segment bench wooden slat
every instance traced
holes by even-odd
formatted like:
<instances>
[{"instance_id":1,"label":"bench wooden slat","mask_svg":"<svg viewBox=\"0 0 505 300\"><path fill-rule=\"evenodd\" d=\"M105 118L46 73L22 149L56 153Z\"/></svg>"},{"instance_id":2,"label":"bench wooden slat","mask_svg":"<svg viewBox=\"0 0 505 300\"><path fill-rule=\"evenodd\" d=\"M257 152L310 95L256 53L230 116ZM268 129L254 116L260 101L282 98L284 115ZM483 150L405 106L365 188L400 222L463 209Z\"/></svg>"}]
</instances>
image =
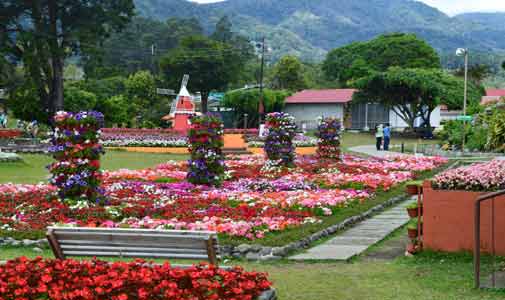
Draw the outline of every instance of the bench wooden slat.
<instances>
[{"instance_id":1,"label":"bench wooden slat","mask_svg":"<svg viewBox=\"0 0 505 300\"><path fill-rule=\"evenodd\" d=\"M133 257L156 258L161 258L198 259L203 259L207 260L208 258L207 254L201 254L203 255L195 254L186 254L166 253L168 254L160 253L147 252L111 251L110 252L104 251L65 251L65 255L68 256L99 257Z\"/></svg>"},{"instance_id":2,"label":"bench wooden slat","mask_svg":"<svg viewBox=\"0 0 505 300\"><path fill-rule=\"evenodd\" d=\"M82 231L78 232L54 231L53 233L57 236L64 236L69 238L67 239L79 239L83 237L92 236L95 238L123 237L143 238L144 237L150 238L167 239L196 240L200 240L203 241L208 240L211 236L187 235L182 236L180 235L174 235L169 233L163 234L141 233L115 232L86 232Z\"/></svg>"},{"instance_id":3,"label":"bench wooden slat","mask_svg":"<svg viewBox=\"0 0 505 300\"><path fill-rule=\"evenodd\" d=\"M121 246L130 245L132 244L130 240L115 239L111 240L97 240L91 239L87 240L71 239L73 240L65 239L59 239L59 244L78 245L82 244L97 245L104 245ZM146 247L169 247L166 245L172 244L176 243L170 243L170 240L164 241L166 240L159 241L155 240L155 241L147 239L141 239L135 241L135 245ZM187 243L194 246L199 248L203 245L205 241L191 241ZM177 247L172 247L178 249L181 244L176 244Z\"/></svg>"},{"instance_id":4,"label":"bench wooden slat","mask_svg":"<svg viewBox=\"0 0 505 300\"><path fill-rule=\"evenodd\" d=\"M62 249L64 253L68 251L78 250L81 251L91 251L95 250L110 251L119 251L119 250L123 251L146 252L163 252L174 253L197 254L207 254L206 249L195 249L181 248L177 249L173 248L166 248L144 247L138 247L134 245L122 246L103 246L81 245L72 245L60 244L60 248Z\"/></svg>"},{"instance_id":5,"label":"bench wooden slat","mask_svg":"<svg viewBox=\"0 0 505 300\"><path fill-rule=\"evenodd\" d=\"M47 228L50 230L64 232L101 232L114 233L118 232L133 233L138 233L161 234L166 234L168 233L174 235L203 235L207 236L216 234L216 232L210 231L202 231L180 230L154 229L150 229L122 228L118 228L86 227L56 227L52 226Z\"/></svg>"}]
</instances>

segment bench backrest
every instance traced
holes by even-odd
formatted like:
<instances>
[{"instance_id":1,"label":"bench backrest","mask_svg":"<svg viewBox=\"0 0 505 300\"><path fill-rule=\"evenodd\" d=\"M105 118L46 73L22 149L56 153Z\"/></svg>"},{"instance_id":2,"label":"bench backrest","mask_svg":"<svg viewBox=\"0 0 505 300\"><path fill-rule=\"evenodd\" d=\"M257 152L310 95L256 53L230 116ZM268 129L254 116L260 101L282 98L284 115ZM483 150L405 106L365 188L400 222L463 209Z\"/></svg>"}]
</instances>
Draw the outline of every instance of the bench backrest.
<instances>
[{"instance_id":1,"label":"bench backrest","mask_svg":"<svg viewBox=\"0 0 505 300\"><path fill-rule=\"evenodd\" d=\"M218 248L217 233L208 231L163 230L143 229L101 228L73 227L48 227L47 237L50 245L56 257L60 259L71 256L100 257L122 257L180 259L207 260L215 266L218 262Z\"/></svg>"}]
</instances>

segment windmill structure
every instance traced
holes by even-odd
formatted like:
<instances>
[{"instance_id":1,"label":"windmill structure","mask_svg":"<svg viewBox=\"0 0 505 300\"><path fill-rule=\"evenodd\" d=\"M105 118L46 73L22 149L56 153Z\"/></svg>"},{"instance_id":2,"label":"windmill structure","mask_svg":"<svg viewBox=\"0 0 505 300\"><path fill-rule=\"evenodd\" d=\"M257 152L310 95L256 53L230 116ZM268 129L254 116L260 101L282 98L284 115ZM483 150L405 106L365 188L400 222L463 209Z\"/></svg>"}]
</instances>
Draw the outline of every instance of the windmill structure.
<instances>
[{"instance_id":1,"label":"windmill structure","mask_svg":"<svg viewBox=\"0 0 505 300\"><path fill-rule=\"evenodd\" d=\"M170 120L173 120L173 129L177 131L186 132L189 130L190 125L189 120L193 115L197 114L196 110L196 106L190 94L187 89L187 84L189 80L189 75L185 74L183 77L179 94L177 95L176 99L172 104L169 116L168 116Z\"/></svg>"}]
</instances>

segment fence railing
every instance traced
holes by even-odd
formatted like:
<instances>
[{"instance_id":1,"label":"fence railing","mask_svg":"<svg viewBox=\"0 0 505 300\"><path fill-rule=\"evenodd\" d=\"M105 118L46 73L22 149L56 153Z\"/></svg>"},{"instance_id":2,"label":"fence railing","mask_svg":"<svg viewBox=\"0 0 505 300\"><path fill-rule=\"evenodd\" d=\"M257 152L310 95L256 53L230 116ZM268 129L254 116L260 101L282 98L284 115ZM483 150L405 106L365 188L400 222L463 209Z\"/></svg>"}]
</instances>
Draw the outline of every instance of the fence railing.
<instances>
[{"instance_id":1,"label":"fence railing","mask_svg":"<svg viewBox=\"0 0 505 300\"><path fill-rule=\"evenodd\" d=\"M496 218L495 211L495 202L496 198L500 196L505 195L505 190L495 192L482 195L478 197L475 203L475 212L474 237L475 241L474 250L474 268L475 284L475 288L481 288L481 231L481 206L483 202L488 201L492 201L491 206L491 262L493 266L491 277L491 287L496 289L496 252L495 219Z\"/></svg>"}]
</instances>

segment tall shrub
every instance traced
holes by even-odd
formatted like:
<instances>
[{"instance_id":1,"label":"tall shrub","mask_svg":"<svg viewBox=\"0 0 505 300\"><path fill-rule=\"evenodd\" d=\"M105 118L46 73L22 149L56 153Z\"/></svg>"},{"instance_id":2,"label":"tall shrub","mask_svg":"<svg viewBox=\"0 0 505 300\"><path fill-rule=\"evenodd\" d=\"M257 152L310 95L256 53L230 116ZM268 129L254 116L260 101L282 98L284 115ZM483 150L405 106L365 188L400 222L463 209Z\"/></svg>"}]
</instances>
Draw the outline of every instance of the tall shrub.
<instances>
[{"instance_id":1,"label":"tall shrub","mask_svg":"<svg viewBox=\"0 0 505 300\"><path fill-rule=\"evenodd\" d=\"M101 172L100 169L100 155L104 153L102 146L99 143L100 129L103 125L104 117L102 113L94 111L74 113L60 111L54 117L54 123L55 127L52 139L53 145L50 149L56 161L48 167L52 175L50 182L57 187L61 198L66 201L86 201L103 204L104 199L100 187Z\"/></svg>"},{"instance_id":2,"label":"tall shrub","mask_svg":"<svg viewBox=\"0 0 505 300\"><path fill-rule=\"evenodd\" d=\"M317 131L316 135L319 139L318 140L318 146L317 153L321 158L334 159L340 159L341 119L331 117L327 117L320 120Z\"/></svg>"},{"instance_id":3,"label":"tall shrub","mask_svg":"<svg viewBox=\"0 0 505 300\"><path fill-rule=\"evenodd\" d=\"M200 116L195 116L191 118L191 125L188 138L191 157L189 161L189 168L187 176L187 180L192 183L199 184L213 185L218 186L222 183L224 176L224 156L222 150L224 145L223 136L223 124L220 118L214 115L207 114Z\"/></svg>"},{"instance_id":4,"label":"tall shrub","mask_svg":"<svg viewBox=\"0 0 505 300\"><path fill-rule=\"evenodd\" d=\"M264 149L270 163L285 167L289 167L293 165L295 157L295 147L293 143L293 139L296 133L296 126L294 121L294 117L286 113L280 112L266 114L266 127L268 130L268 134L265 142Z\"/></svg>"}]
</instances>

